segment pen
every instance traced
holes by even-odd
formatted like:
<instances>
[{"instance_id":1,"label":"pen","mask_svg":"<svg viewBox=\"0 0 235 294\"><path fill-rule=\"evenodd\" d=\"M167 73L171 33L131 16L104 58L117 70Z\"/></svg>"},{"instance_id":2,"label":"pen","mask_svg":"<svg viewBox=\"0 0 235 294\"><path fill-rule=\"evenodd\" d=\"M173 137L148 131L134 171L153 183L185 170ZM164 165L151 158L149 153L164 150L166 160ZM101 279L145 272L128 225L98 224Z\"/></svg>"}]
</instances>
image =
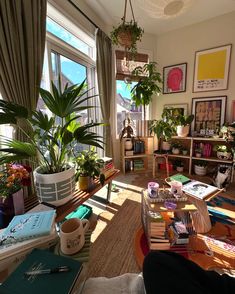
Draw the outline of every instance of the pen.
<instances>
[{"instance_id":1,"label":"pen","mask_svg":"<svg viewBox=\"0 0 235 294\"><path fill-rule=\"evenodd\" d=\"M46 269L38 270L28 271L24 273L26 276L37 275L45 274L58 273L63 272L67 272L71 269L67 266L61 266L51 269Z\"/></svg>"}]
</instances>

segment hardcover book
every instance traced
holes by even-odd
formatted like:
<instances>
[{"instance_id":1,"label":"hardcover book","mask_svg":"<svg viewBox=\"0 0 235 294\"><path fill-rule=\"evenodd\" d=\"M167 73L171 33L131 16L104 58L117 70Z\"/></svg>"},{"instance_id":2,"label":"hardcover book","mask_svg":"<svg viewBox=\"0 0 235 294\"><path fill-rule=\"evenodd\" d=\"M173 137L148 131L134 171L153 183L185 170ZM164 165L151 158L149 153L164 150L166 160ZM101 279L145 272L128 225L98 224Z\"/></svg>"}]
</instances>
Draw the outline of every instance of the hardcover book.
<instances>
[{"instance_id":1,"label":"hardcover book","mask_svg":"<svg viewBox=\"0 0 235 294\"><path fill-rule=\"evenodd\" d=\"M39 293L48 294L54 293L59 294L70 294L82 268L82 264L78 261L71 258L62 256L56 255L46 250L34 249L26 258L6 280L0 287L0 294L26 294L30 293L39 294ZM49 269L54 269L60 266L68 266L70 270L66 272L51 273L43 274L35 274L27 276L24 274L29 271Z\"/></svg>"},{"instance_id":2,"label":"hardcover book","mask_svg":"<svg viewBox=\"0 0 235 294\"><path fill-rule=\"evenodd\" d=\"M42 236L49 235L51 231L52 225L54 221L55 215L55 210L50 210L46 211L34 212L21 215L14 216L14 217L7 227L3 232L0 242L3 245L8 243L12 243Z\"/></svg>"},{"instance_id":3,"label":"hardcover book","mask_svg":"<svg viewBox=\"0 0 235 294\"><path fill-rule=\"evenodd\" d=\"M182 183L183 185L188 183L192 181L187 177L181 174L176 174L172 176L170 176L170 180L173 181L178 181Z\"/></svg>"},{"instance_id":4,"label":"hardcover book","mask_svg":"<svg viewBox=\"0 0 235 294\"><path fill-rule=\"evenodd\" d=\"M218 188L214 186L208 185L208 184L197 181L191 181L190 183L183 185L183 186L182 190L186 193L190 195L199 199L203 199L205 198L209 195L218 190Z\"/></svg>"}]
</instances>

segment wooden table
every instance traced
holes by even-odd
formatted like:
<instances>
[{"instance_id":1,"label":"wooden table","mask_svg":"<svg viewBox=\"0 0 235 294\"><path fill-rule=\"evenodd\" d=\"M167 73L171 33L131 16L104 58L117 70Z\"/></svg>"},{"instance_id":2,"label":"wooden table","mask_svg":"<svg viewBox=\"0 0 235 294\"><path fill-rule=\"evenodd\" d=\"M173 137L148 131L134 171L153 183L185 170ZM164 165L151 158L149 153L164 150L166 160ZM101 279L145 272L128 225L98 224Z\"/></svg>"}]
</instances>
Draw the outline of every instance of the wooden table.
<instances>
[{"instance_id":1,"label":"wooden table","mask_svg":"<svg viewBox=\"0 0 235 294\"><path fill-rule=\"evenodd\" d=\"M56 207L52 206L56 209L56 222L59 222L63 220L68 214L72 212L83 203L97 193L103 186L108 185L107 192L107 196L106 201L108 202L110 201L110 197L112 185L112 180L117 177L121 170L115 169L114 173L111 176L106 179L104 185L102 186L98 180L95 181L94 186L91 191L83 191L78 188L76 188L75 192L71 200L70 200L66 203L65 204L58 207ZM39 201L36 195L25 199L25 210L26 212L33 208L34 207L39 204Z\"/></svg>"}]
</instances>

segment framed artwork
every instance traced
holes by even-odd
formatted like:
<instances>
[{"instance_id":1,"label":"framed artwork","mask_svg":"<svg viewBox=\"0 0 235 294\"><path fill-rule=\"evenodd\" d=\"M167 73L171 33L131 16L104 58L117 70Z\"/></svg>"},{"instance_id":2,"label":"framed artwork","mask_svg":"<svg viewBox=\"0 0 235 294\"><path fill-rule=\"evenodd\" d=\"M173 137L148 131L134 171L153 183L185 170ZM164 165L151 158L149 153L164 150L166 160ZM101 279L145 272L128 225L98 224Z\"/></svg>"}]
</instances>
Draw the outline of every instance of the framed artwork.
<instances>
[{"instance_id":1,"label":"framed artwork","mask_svg":"<svg viewBox=\"0 0 235 294\"><path fill-rule=\"evenodd\" d=\"M224 124L225 120L226 106L227 96L217 96L213 97L192 98L192 114L194 114L194 119L191 125L191 129L193 133L192 135L196 135L200 134L202 136L213 136L220 128Z\"/></svg>"},{"instance_id":2,"label":"framed artwork","mask_svg":"<svg viewBox=\"0 0 235 294\"><path fill-rule=\"evenodd\" d=\"M164 108L172 108L172 112L173 112L172 114L177 116L178 114L187 115L188 113L188 105L187 103L185 104L166 104L165 103Z\"/></svg>"},{"instance_id":3,"label":"framed artwork","mask_svg":"<svg viewBox=\"0 0 235 294\"><path fill-rule=\"evenodd\" d=\"M232 100L231 111L231 117L230 121L233 122L235 122L235 100Z\"/></svg>"},{"instance_id":4,"label":"framed artwork","mask_svg":"<svg viewBox=\"0 0 235 294\"><path fill-rule=\"evenodd\" d=\"M174 93L185 92L186 90L186 81L187 67L187 63L181 63L183 64L178 64L165 67L163 67L163 94L170 94Z\"/></svg>"},{"instance_id":5,"label":"framed artwork","mask_svg":"<svg viewBox=\"0 0 235 294\"><path fill-rule=\"evenodd\" d=\"M201 92L210 91L223 90L227 89L228 85L228 80L230 60L231 50L232 45L231 44L218 47L195 52L194 76L193 87L193 92Z\"/></svg>"}]
</instances>

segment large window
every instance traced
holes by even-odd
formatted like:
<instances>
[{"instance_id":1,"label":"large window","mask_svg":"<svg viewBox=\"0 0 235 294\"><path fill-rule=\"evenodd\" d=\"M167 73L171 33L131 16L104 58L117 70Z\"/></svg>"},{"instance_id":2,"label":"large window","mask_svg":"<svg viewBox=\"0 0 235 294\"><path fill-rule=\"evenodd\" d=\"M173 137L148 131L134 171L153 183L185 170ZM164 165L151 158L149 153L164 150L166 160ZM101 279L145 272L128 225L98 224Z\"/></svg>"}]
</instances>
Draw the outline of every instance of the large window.
<instances>
[{"instance_id":1,"label":"large window","mask_svg":"<svg viewBox=\"0 0 235 294\"><path fill-rule=\"evenodd\" d=\"M117 137L119 136L123 128L123 122L127 116L131 119L131 123L134 131L134 135L137 135L137 127L138 121L144 120L143 110L142 106L136 107L135 103L131 100L131 89L135 86L137 82L133 80L135 78L131 76L131 73L135 67L139 66L143 66L144 64L148 62L148 55L139 53L135 56L135 60L127 61L133 57L122 51L117 50L116 53L116 113L117 127L116 129ZM146 119L148 119L148 107L146 113L147 114Z\"/></svg>"},{"instance_id":2,"label":"large window","mask_svg":"<svg viewBox=\"0 0 235 294\"><path fill-rule=\"evenodd\" d=\"M88 89L92 89L92 94L96 94L95 63L94 59L95 53L95 40L81 31L82 30L62 15L59 12L49 5L47 21L47 40L42 79L41 86L42 87L50 91L50 81L53 81L57 86L59 77L63 88L67 83L70 85L79 84L85 80L87 85ZM96 108L83 111L80 113L81 117L79 120L83 123L87 123L92 121L97 122L97 121L101 122L102 117L100 107L99 109L100 102L98 96L89 100L90 105L96 106ZM45 107L42 99L39 99L37 107L46 112L50 112ZM103 129L99 127L95 130L99 135L103 136ZM81 144L80 149L88 148L86 146L82 146ZM102 154L102 151L98 150Z\"/></svg>"}]
</instances>

